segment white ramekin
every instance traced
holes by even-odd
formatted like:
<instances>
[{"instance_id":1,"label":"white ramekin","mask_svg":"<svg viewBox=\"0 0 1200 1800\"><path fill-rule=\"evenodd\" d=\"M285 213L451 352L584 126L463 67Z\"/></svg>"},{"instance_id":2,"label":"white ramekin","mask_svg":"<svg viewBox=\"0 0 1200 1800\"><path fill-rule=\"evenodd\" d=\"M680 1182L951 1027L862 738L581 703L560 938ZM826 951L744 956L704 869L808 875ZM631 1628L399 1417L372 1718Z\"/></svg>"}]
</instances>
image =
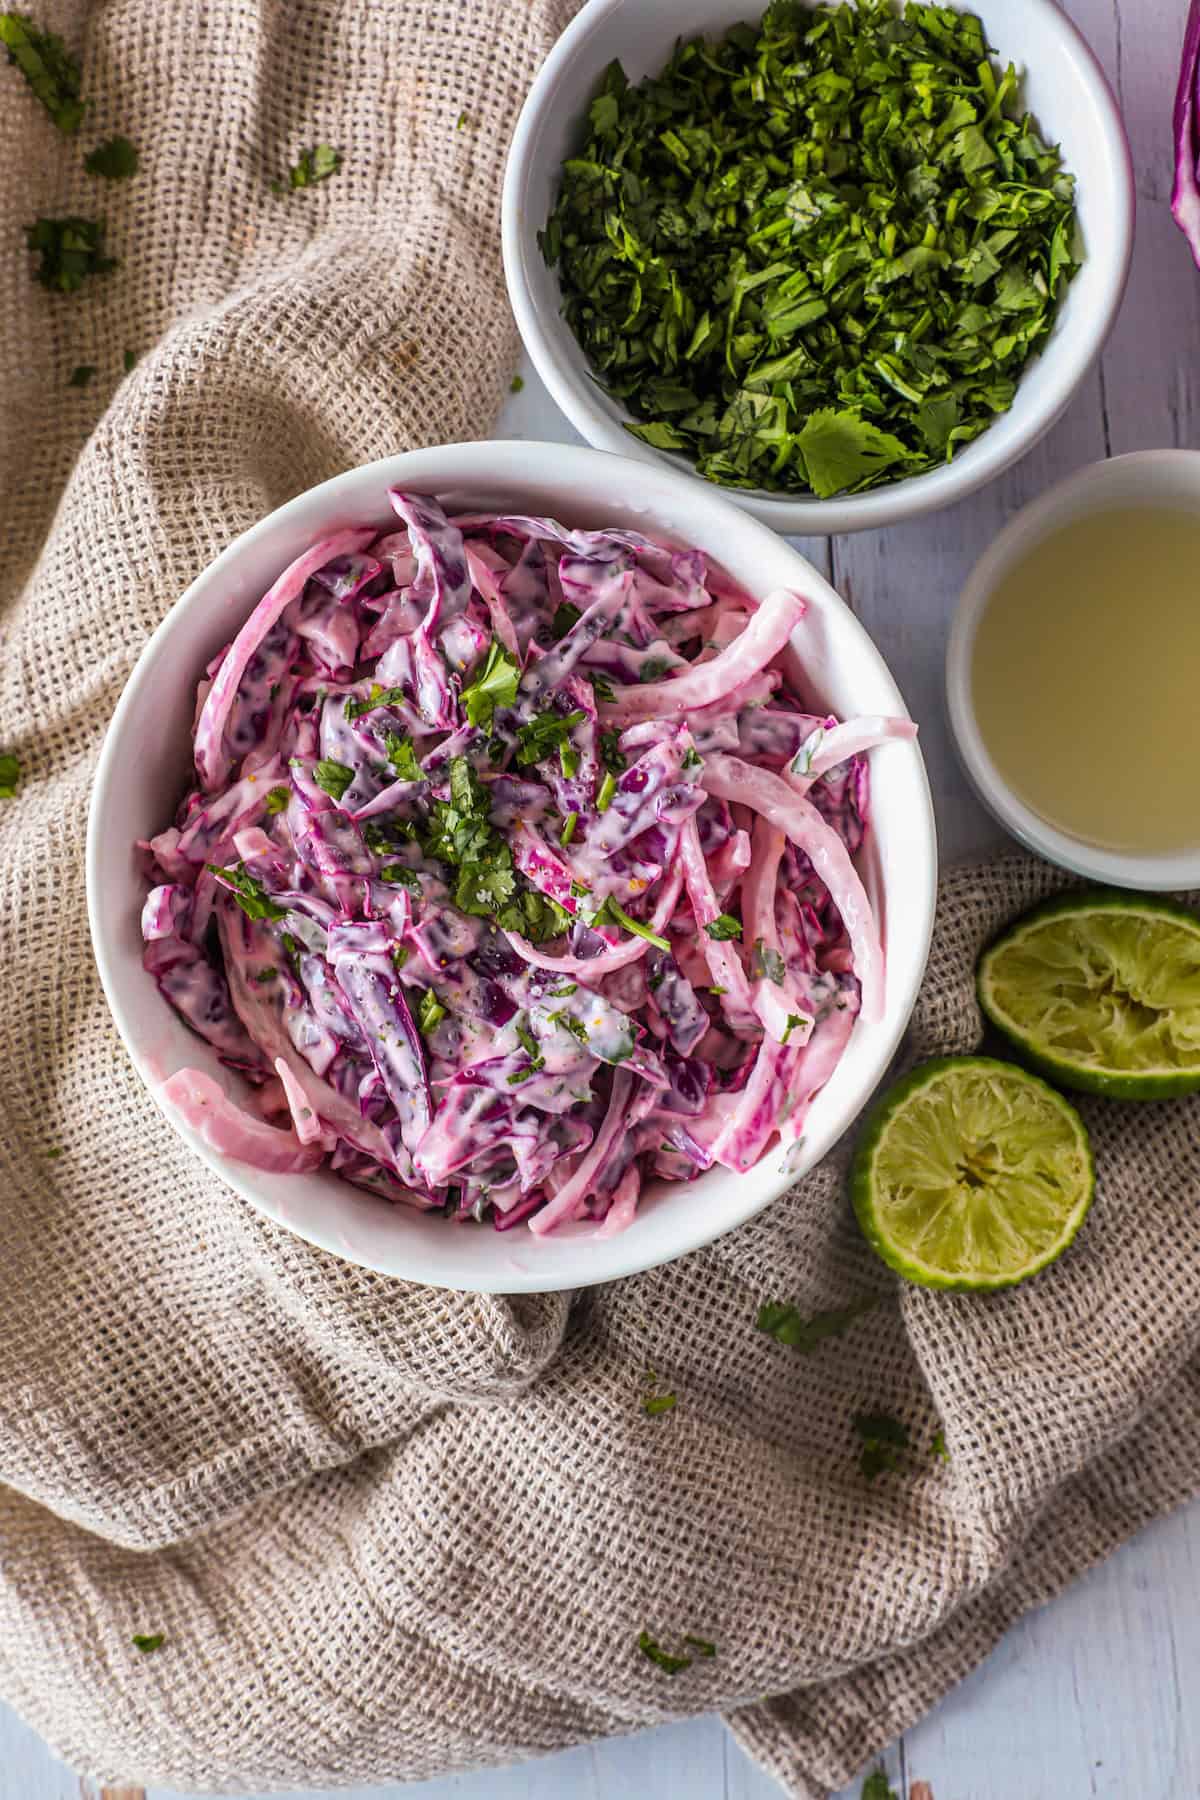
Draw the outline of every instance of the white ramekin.
<instances>
[{"instance_id":1,"label":"white ramekin","mask_svg":"<svg viewBox=\"0 0 1200 1800\"><path fill-rule=\"evenodd\" d=\"M1164 891L1200 887L1200 850L1159 855L1132 854L1103 848L1072 837L1049 823L1014 792L998 770L979 731L972 700L971 671L976 631L990 598L1007 572L1041 539L1076 520L1117 507L1145 505L1186 508L1200 514L1200 450L1172 449L1129 454L1083 468L1019 511L976 564L964 588L949 637L946 664L947 703L952 730L963 765L980 798L1002 825L1025 845L1055 863L1081 875L1118 886ZM1153 733L1153 718L1140 722L1142 730Z\"/></svg>"}]
</instances>

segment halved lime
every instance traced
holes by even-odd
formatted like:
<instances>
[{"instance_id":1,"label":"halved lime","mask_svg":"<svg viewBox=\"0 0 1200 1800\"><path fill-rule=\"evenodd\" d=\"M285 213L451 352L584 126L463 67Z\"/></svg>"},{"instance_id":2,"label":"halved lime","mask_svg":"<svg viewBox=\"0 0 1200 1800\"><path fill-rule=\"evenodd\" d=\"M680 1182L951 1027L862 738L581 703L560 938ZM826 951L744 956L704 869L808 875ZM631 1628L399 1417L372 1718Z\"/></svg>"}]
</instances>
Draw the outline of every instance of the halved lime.
<instances>
[{"instance_id":1,"label":"halved lime","mask_svg":"<svg viewBox=\"0 0 1200 1800\"><path fill-rule=\"evenodd\" d=\"M1032 1065L1063 1085L1127 1101L1173 1097L1200 1089L1200 917L1167 900L1123 891L1092 889L1054 899L1028 912L983 955L978 968L978 994L984 1013Z\"/></svg>"},{"instance_id":2,"label":"halved lime","mask_svg":"<svg viewBox=\"0 0 1200 1800\"><path fill-rule=\"evenodd\" d=\"M862 1230L878 1254L905 1278L925 1286L966 1290L990 1290L1014 1285L1046 1267L1071 1243L1090 1205L1095 1181L1088 1134L1074 1107L1039 1078L1014 1065L984 1057L956 1057L924 1062L889 1090L872 1111L850 1167L851 1196Z\"/></svg>"}]
</instances>

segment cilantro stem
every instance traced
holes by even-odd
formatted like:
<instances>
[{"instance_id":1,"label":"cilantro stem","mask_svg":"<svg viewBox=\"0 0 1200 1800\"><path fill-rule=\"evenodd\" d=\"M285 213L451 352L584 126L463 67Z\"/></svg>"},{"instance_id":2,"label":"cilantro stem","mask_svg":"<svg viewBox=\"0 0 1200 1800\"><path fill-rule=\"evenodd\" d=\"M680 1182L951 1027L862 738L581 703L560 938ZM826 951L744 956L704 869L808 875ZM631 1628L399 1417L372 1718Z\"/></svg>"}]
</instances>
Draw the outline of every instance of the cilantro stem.
<instances>
[{"instance_id":1,"label":"cilantro stem","mask_svg":"<svg viewBox=\"0 0 1200 1800\"><path fill-rule=\"evenodd\" d=\"M559 841L562 847L567 847L573 839L578 819L578 811L571 811L564 822Z\"/></svg>"},{"instance_id":2,"label":"cilantro stem","mask_svg":"<svg viewBox=\"0 0 1200 1800\"><path fill-rule=\"evenodd\" d=\"M604 776L597 794L597 812L602 813L607 812L616 789L616 779L612 772L608 771Z\"/></svg>"},{"instance_id":3,"label":"cilantro stem","mask_svg":"<svg viewBox=\"0 0 1200 1800\"><path fill-rule=\"evenodd\" d=\"M659 949L669 952L671 948L669 940L657 934L648 926L631 917L610 895L596 916L594 922L599 921L605 913L634 935L644 939Z\"/></svg>"}]
</instances>

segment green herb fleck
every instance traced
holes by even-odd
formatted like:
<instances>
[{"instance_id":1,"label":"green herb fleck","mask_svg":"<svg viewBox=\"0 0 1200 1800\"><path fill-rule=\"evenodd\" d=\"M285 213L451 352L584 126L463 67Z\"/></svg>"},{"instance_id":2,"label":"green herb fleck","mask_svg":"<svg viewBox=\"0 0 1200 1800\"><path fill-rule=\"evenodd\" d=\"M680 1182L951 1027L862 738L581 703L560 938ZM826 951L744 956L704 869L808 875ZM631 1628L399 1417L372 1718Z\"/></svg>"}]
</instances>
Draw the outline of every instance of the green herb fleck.
<instances>
[{"instance_id":1,"label":"green herb fleck","mask_svg":"<svg viewBox=\"0 0 1200 1800\"><path fill-rule=\"evenodd\" d=\"M288 185L292 190L310 187L336 173L341 166L342 160L341 152L322 142L311 149L302 149L296 163L288 169Z\"/></svg>"},{"instance_id":2,"label":"green herb fleck","mask_svg":"<svg viewBox=\"0 0 1200 1800\"><path fill-rule=\"evenodd\" d=\"M541 713L518 728L516 761L523 766L539 762L557 749L561 753L573 729L587 719L587 713L580 708L564 716L554 712Z\"/></svg>"},{"instance_id":3,"label":"green herb fleck","mask_svg":"<svg viewBox=\"0 0 1200 1800\"><path fill-rule=\"evenodd\" d=\"M90 173L112 180L129 179L137 173L140 159L138 149L124 136L115 136L98 145L84 160L84 167Z\"/></svg>"},{"instance_id":4,"label":"green herb fleck","mask_svg":"<svg viewBox=\"0 0 1200 1800\"><path fill-rule=\"evenodd\" d=\"M123 354L123 369L126 374L130 373L136 367L138 360L138 353L130 349L126 349Z\"/></svg>"},{"instance_id":5,"label":"green herb fleck","mask_svg":"<svg viewBox=\"0 0 1200 1800\"><path fill-rule=\"evenodd\" d=\"M685 1645L695 1650L700 1657L707 1659L712 1659L716 1657L717 1651L715 1644L710 1641L686 1634L682 1640Z\"/></svg>"},{"instance_id":6,"label":"green herb fleck","mask_svg":"<svg viewBox=\"0 0 1200 1800\"><path fill-rule=\"evenodd\" d=\"M597 794L596 804L598 813L602 814L608 810L616 790L616 779L612 771L607 770L601 782Z\"/></svg>"},{"instance_id":7,"label":"green herb fleck","mask_svg":"<svg viewBox=\"0 0 1200 1800\"><path fill-rule=\"evenodd\" d=\"M725 941L740 937L743 929L741 921L734 916L727 913L721 913L704 927L707 936L716 941Z\"/></svg>"},{"instance_id":8,"label":"green herb fleck","mask_svg":"<svg viewBox=\"0 0 1200 1800\"><path fill-rule=\"evenodd\" d=\"M391 952L391 958L394 966L398 972L403 970L409 959L410 953L408 947L401 945L395 945Z\"/></svg>"},{"instance_id":9,"label":"green herb fleck","mask_svg":"<svg viewBox=\"0 0 1200 1800\"><path fill-rule=\"evenodd\" d=\"M658 657L650 657L643 660L640 666L638 674L640 683L649 683L661 680L668 672L670 665L666 659Z\"/></svg>"},{"instance_id":10,"label":"green herb fleck","mask_svg":"<svg viewBox=\"0 0 1200 1800\"><path fill-rule=\"evenodd\" d=\"M322 758L313 767L313 780L319 787L339 803L354 779L353 769L333 759Z\"/></svg>"},{"instance_id":11,"label":"green herb fleck","mask_svg":"<svg viewBox=\"0 0 1200 1800\"><path fill-rule=\"evenodd\" d=\"M291 797L291 789L286 786L277 786L269 790L265 798L265 810L268 816L275 816L285 810Z\"/></svg>"},{"instance_id":12,"label":"green herb fleck","mask_svg":"<svg viewBox=\"0 0 1200 1800\"><path fill-rule=\"evenodd\" d=\"M520 393L524 389L525 383L523 378L519 373L513 375L510 385L510 392L514 394Z\"/></svg>"},{"instance_id":13,"label":"green herb fleck","mask_svg":"<svg viewBox=\"0 0 1200 1800\"><path fill-rule=\"evenodd\" d=\"M419 875L405 864L393 863L383 867L380 872L380 878L384 883L403 886L419 895L423 890Z\"/></svg>"},{"instance_id":14,"label":"green herb fleck","mask_svg":"<svg viewBox=\"0 0 1200 1800\"><path fill-rule=\"evenodd\" d=\"M0 14L0 42L6 49L9 62L18 67L33 93L62 133L72 136L78 129L86 107L80 96L80 68L57 35L37 29L27 14L7 11Z\"/></svg>"},{"instance_id":15,"label":"green herb fleck","mask_svg":"<svg viewBox=\"0 0 1200 1800\"><path fill-rule=\"evenodd\" d=\"M642 1405L644 1412L651 1417L660 1416L673 1410L677 1403L677 1396L671 1391L670 1393L652 1395L643 1398Z\"/></svg>"},{"instance_id":16,"label":"green herb fleck","mask_svg":"<svg viewBox=\"0 0 1200 1800\"><path fill-rule=\"evenodd\" d=\"M619 774L627 768L627 759L619 747L619 733L614 730L601 732L599 744L601 760L607 770L614 774Z\"/></svg>"},{"instance_id":17,"label":"green herb fleck","mask_svg":"<svg viewBox=\"0 0 1200 1800\"><path fill-rule=\"evenodd\" d=\"M640 1652L667 1674L672 1676L692 1666L693 1659L686 1655L673 1655L663 1650L647 1631L643 1628L637 1640L637 1646Z\"/></svg>"},{"instance_id":18,"label":"green herb fleck","mask_svg":"<svg viewBox=\"0 0 1200 1800\"><path fill-rule=\"evenodd\" d=\"M853 1426L863 1445L859 1459L859 1466L868 1480L874 1480L880 1473L893 1472L900 1467L900 1452L909 1446L910 1438L908 1428L902 1422L884 1414L856 1414L853 1419Z\"/></svg>"},{"instance_id":19,"label":"green herb fleck","mask_svg":"<svg viewBox=\"0 0 1200 1800\"><path fill-rule=\"evenodd\" d=\"M89 385L97 372L97 365L78 365L71 372L67 385L73 388L83 388Z\"/></svg>"},{"instance_id":20,"label":"green herb fleck","mask_svg":"<svg viewBox=\"0 0 1200 1800\"><path fill-rule=\"evenodd\" d=\"M434 989L432 987L424 989L419 1005L417 1019L418 1027L423 1036L429 1037L447 1015L447 1009L440 1001Z\"/></svg>"},{"instance_id":21,"label":"green herb fleck","mask_svg":"<svg viewBox=\"0 0 1200 1800\"><path fill-rule=\"evenodd\" d=\"M77 292L88 277L107 273L117 267L117 260L104 254L105 221L69 216L56 218L40 218L25 230L28 248L40 258L34 276L44 286L61 293Z\"/></svg>"},{"instance_id":22,"label":"green herb fleck","mask_svg":"<svg viewBox=\"0 0 1200 1800\"><path fill-rule=\"evenodd\" d=\"M759 24L737 24L720 41L682 40L667 65L632 87L618 63L610 64L590 109L587 140L563 163L558 197L539 243L559 275L563 313L603 385L632 416L629 431L659 449L684 451L711 482L829 496L924 472L943 464L1011 405L1022 370L1047 339L1075 263L1074 181L1020 108L1016 71L993 66L978 17L932 4L809 6L771 4Z\"/></svg>"},{"instance_id":23,"label":"green herb fleck","mask_svg":"<svg viewBox=\"0 0 1200 1800\"><path fill-rule=\"evenodd\" d=\"M557 606L551 622L551 629L555 639L561 639L569 631L582 615L579 609L569 602L564 601Z\"/></svg>"},{"instance_id":24,"label":"green herb fleck","mask_svg":"<svg viewBox=\"0 0 1200 1800\"><path fill-rule=\"evenodd\" d=\"M783 958L779 951L766 945L763 939L757 939L753 947L750 962L750 978L754 981L769 979L774 985L783 986L786 974L786 966Z\"/></svg>"},{"instance_id":25,"label":"green herb fleck","mask_svg":"<svg viewBox=\"0 0 1200 1800\"><path fill-rule=\"evenodd\" d=\"M53 1146L45 1149L44 1156L49 1160L59 1160L64 1154L63 1147Z\"/></svg>"},{"instance_id":26,"label":"green herb fleck","mask_svg":"<svg viewBox=\"0 0 1200 1800\"><path fill-rule=\"evenodd\" d=\"M515 702L520 676L519 666L497 640L493 640L481 671L461 694L461 703L469 723L483 730L489 730L496 706L511 707Z\"/></svg>"},{"instance_id":27,"label":"green herb fleck","mask_svg":"<svg viewBox=\"0 0 1200 1800\"><path fill-rule=\"evenodd\" d=\"M132 1638L133 1645L143 1654L152 1654L161 1648L165 1642L165 1635L160 1632L152 1634L134 1634Z\"/></svg>"},{"instance_id":28,"label":"green herb fleck","mask_svg":"<svg viewBox=\"0 0 1200 1800\"><path fill-rule=\"evenodd\" d=\"M841 1309L825 1311L806 1318L791 1303L767 1302L760 1307L756 1319L756 1328L772 1337L779 1343L795 1349L804 1354L811 1354L827 1339L841 1336L855 1320L874 1309L879 1303L876 1297L870 1296Z\"/></svg>"},{"instance_id":29,"label":"green herb fleck","mask_svg":"<svg viewBox=\"0 0 1200 1800\"><path fill-rule=\"evenodd\" d=\"M416 781L424 779L424 774L420 766L411 738L403 737L389 730L384 732L384 741L388 760L398 779L409 781Z\"/></svg>"},{"instance_id":30,"label":"green herb fleck","mask_svg":"<svg viewBox=\"0 0 1200 1800\"><path fill-rule=\"evenodd\" d=\"M703 759L694 746L689 746L685 752L681 764L682 770L688 772L703 768L704 764Z\"/></svg>"},{"instance_id":31,"label":"green herb fleck","mask_svg":"<svg viewBox=\"0 0 1200 1800\"><path fill-rule=\"evenodd\" d=\"M793 1031L801 1026L804 1022L803 1016L789 1013L786 1017L785 1030L779 1041L782 1048L788 1044Z\"/></svg>"},{"instance_id":32,"label":"green herb fleck","mask_svg":"<svg viewBox=\"0 0 1200 1800\"><path fill-rule=\"evenodd\" d=\"M578 811L571 811L565 819L559 840L561 847L565 848L569 846L574 836L578 820Z\"/></svg>"},{"instance_id":33,"label":"green herb fleck","mask_svg":"<svg viewBox=\"0 0 1200 1800\"><path fill-rule=\"evenodd\" d=\"M935 1433L932 1440L930 1454L934 1459L949 1464L950 1457L945 1438L944 1430L939 1428Z\"/></svg>"},{"instance_id":34,"label":"green herb fleck","mask_svg":"<svg viewBox=\"0 0 1200 1800\"><path fill-rule=\"evenodd\" d=\"M276 968L272 967L264 967L255 974L252 978L257 984L264 985L269 983L277 979L278 972Z\"/></svg>"},{"instance_id":35,"label":"green herb fleck","mask_svg":"<svg viewBox=\"0 0 1200 1800\"><path fill-rule=\"evenodd\" d=\"M601 703L609 703L614 702L616 697L614 688L606 676L596 672L584 670L585 677L593 687L596 700Z\"/></svg>"},{"instance_id":36,"label":"green herb fleck","mask_svg":"<svg viewBox=\"0 0 1200 1800\"><path fill-rule=\"evenodd\" d=\"M593 926L608 921L618 924L628 931L652 944L663 951L670 951L671 947L668 939L657 934L647 925L631 917L610 895L597 911L592 921Z\"/></svg>"},{"instance_id":37,"label":"green herb fleck","mask_svg":"<svg viewBox=\"0 0 1200 1800\"><path fill-rule=\"evenodd\" d=\"M881 1766L866 1777L862 1790L861 1800L899 1800L896 1794L889 1784L885 1770Z\"/></svg>"},{"instance_id":38,"label":"green herb fleck","mask_svg":"<svg viewBox=\"0 0 1200 1800\"><path fill-rule=\"evenodd\" d=\"M362 715L379 707L400 704L405 700L404 690L400 687L384 688L377 683L372 683L367 700L347 699L344 708L344 716L348 722L352 722Z\"/></svg>"},{"instance_id":39,"label":"green herb fleck","mask_svg":"<svg viewBox=\"0 0 1200 1800\"><path fill-rule=\"evenodd\" d=\"M241 865L227 867L206 863L207 870L231 893L246 916L254 920L276 920L285 917L287 909L276 904L269 896L264 886Z\"/></svg>"}]
</instances>

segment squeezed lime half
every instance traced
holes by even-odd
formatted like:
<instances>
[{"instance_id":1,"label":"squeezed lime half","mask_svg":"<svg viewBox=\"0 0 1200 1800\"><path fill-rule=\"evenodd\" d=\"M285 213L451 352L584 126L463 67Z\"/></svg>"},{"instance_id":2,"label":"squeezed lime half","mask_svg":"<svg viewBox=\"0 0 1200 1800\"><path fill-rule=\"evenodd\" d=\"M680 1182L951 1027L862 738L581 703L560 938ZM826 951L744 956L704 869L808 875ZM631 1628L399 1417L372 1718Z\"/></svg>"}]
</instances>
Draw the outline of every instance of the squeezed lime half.
<instances>
[{"instance_id":1,"label":"squeezed lime half","mask_svg":"<svg viewBox=\"0 0 1200 1800\"><path fill-rule=\"evenodd\" d=\"M1028 1062L1062 1085L1126 1101L1175 1097L1200 1089L1200 918L1171 901L1122 891L1092 889L1051 900L1022 917L983 955L978 968L978 995L984 1013Z\"/></svg>"},{"instance_id":2,"label":"squeezed lime half","mask_svg":"<svg viewBox=\"0 0 1200 1800\"><path fill-rule=\"evenodd\" d=\"M956 1057L925 1062L891 1088L871 1112L850 1168L851 1197L863 1232L878 1254L904 1278L925 1286L964 1290L990 1290L1016 1285L1052 1263L1074 1239L1093 1197L1094 1167L1086 1129L1073 1106L1038 1077L1014 1065L984 1057Z\"/></svg>"}]
</instances>

